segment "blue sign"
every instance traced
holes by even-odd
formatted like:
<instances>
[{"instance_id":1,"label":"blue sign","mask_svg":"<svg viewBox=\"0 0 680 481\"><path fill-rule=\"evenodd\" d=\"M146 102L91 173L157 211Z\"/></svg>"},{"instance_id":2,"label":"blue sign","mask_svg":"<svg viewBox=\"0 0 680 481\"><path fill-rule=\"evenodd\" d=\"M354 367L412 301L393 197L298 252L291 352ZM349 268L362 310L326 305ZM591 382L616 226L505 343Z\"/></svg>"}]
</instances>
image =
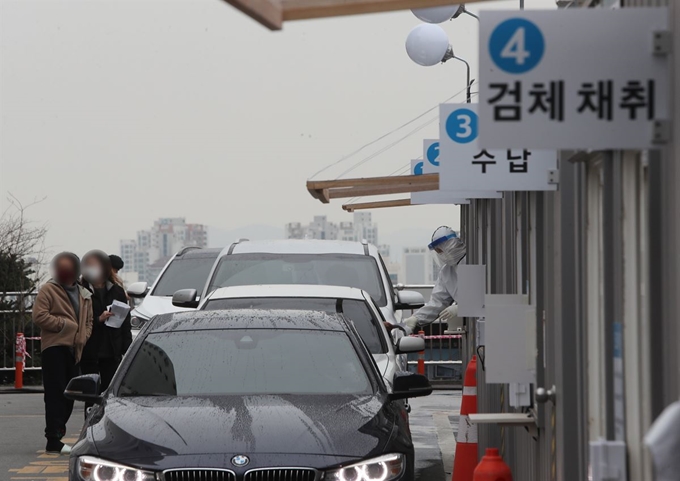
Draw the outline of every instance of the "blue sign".
<instances>
[{"instance_id":1,"label":"blue sign","mask_svg":"<svg viewBox=\"0 0 680 481\"><path fill-rule=\"evenodd\" d=\"M440 164L438 160L439 154L439 142L433 142L428 148L426 154L427 159L429 163L435 166L439 166Z\"/></svg>"},{"instance_id":2,"label":"blue sign","mask_svg":"<svg viewBox=\"0 0 680 481\"><path fill-rule=\"evenodd\" d=\"M447 117L445 126L447 134L454 142L464 144L470 143L476 139L478 135L478 117L475 112L467 108L461 108L454 111Z\"/></svg>"},{"instance_id":3,"label":"blue sign","mask_svg":"<svg viewBox=\"0 0 680 481\"><path fill-rule=\"evenodd\" d=\"M419 162L415 165L414 170L414 175L422 175L423 173L423 162Z\"/></svg>"},{"instance_id":4,"label":"blue sign","mask_svg":"<svg viewBox=\"0 0 680 481\"><path fill-rule=\"evenodd\" d=\"M543 35L539 28L531 21L521 18L512 18L502 22L494 29L490 37L488 45L490 56L497 67L508 73L517 74L528 72L537 66L544 54L545 44Z\"/></svg>"}]
</instances>

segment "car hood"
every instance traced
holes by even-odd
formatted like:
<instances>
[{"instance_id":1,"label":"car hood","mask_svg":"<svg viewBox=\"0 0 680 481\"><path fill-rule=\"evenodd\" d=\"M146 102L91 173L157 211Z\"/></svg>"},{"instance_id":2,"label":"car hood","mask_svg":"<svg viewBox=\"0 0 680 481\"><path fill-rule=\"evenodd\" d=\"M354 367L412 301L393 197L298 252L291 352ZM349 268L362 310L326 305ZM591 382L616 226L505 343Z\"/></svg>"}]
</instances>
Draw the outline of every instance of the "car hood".
<instances>
[{"instance_id":1,"label":"car hood","mask_svg":"<svg viewBox=\"0 0 680 481\"><path fill-rule=\"evenodd\" d=\"M156 315L161 314L179 312L192 310L193 309L177 307L172 304L172 297L164 296L146 296L141 304L134 309L140 315L148 319Z\"/></svg>"},{"instance_id":2,"label":"car hood","mask_svg":"<svg viewBox=\"0 0 680 481\"><path fill-rule=\"evenodd\" d=\"M110 398L91 422L91 437L100 456L120 460L126 459L163 458L169 456L212 454L298 454L360 457L380 452L389 440L397 416L380 396L318 395L300 396L276 396L156 397Z\"/></svg>"}]
</instances>

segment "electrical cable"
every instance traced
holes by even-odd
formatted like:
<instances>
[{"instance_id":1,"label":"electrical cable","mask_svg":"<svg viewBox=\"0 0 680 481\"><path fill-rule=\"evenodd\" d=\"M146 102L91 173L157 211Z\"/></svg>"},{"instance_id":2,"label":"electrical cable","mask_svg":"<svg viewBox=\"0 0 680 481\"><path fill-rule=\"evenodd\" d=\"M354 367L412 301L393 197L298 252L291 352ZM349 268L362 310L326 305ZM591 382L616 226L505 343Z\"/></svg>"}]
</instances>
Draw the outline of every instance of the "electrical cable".
<instances>
[{"instance_id":1,"label":"electrical cable","mask_svg":"<svg viewBox=\"0 0 680 481\"><path fill-rule=\"evenodd\" d=\"M431 119L424 124L414 129L404 136L363 159L354 164L349 168L339 175L336 179L342 178L342 177L351 172L360 166L378 156L397 145L399 143L415 133L416 133L439 119L438 116Z\"/></svg>"},{"instance_id":2,"label":"electrical cable","mask_svg":"<svg viewBox=\"0 0 680 481\"><path fill-rule=\"evenodd\" d=\"M480 361L482 368L483 371L485 371L484 356L480 351L480 349L484 349L484 346L481 345L477 347L476 351L478 358Z\"/></svg>"},{"instance_id":3,"label":"electrical cable","mask_svg":"<svg viewBox=\"0 0 680 481\"><path fill-rule=\"evenodd\" d=\"M310 178L310 180L315 178L319 174L357 154L366 148L378 142L409 125L418 120L439 107L438 103L437 105L425 111L407 122L396 128L367 143L350 153L345 155L338 160L324 167L315 173ZM467 90L464 88L442 102L439 103L446 103Z\"/></svg>"}]
</instances>

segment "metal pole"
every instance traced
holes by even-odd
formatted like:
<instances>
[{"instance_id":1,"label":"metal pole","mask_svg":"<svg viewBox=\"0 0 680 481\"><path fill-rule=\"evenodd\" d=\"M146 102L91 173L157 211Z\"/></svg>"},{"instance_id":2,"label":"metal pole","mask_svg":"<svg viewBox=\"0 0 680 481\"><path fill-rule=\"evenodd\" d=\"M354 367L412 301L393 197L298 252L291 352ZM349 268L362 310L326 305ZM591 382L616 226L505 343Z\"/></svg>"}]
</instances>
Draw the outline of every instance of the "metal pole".
<instances>
[{"instance_id":1,"label":"metal pole","mask_svg":"<svg viewBox=\"0 0 680 481\"><path fill-rule=\"evenodd\" d=\"M466 65L466 70L467 74L466 79L466 85L467 103L471 103L471 78L470 80L471 73L470 66L468 62L461 58L454 56L453 58L462 62Z\"/></svg>"}]
</instances>

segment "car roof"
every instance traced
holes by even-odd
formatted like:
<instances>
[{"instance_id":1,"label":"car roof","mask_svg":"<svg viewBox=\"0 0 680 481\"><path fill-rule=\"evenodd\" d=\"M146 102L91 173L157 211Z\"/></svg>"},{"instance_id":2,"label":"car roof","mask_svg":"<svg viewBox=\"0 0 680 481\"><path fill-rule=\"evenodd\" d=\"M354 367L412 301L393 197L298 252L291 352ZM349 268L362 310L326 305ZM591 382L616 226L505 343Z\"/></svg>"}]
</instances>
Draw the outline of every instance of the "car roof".
<instances>
[{"instance_id":1,"label":"car roof","mask_svg":"<svg viewBox=\"0 0 680 481\"><path fill-rule=\"evenodd\" d=\"M344 319L341 315L317 311L301 310L274 310L241 309L237 310L189 311L163 314L153 318L147 332L189 331L194 330L234 329L285 329L335 331L349 331Z\"/></svg>"},{"instance_id":2,"label":"car roof","mask_svg":"<svg viewBox=\"0 0 680 481\"><path fill-rule=\"evenodd\" d=\"M251 253L285 253L308 254L346 254L365 255L365 251L364 246L368 247L369 253L372 256L377 255L377 248L370 244L363 244L362 242L327 240L303 239L289 239L285 240L251 241L241 241L231 246L225 248L220 256L227 255L230 249L232 254Z\"/></svg>"},{"instance_id":3,"label":"car roof","mask_svg":"<svg viewBox=\"0 0 680 481\"><path fill-rule=\"evenodd\" d=\"M190 247L186 247L181 250L175 255L174 259L184 259L207 258L217 258L223 248L204 248Z\"/></svg>"},{"instance_id":4,"label":"car roof","mask_svg":"<svg viewBox=\"0 0 680 481\"><path fill-rule=\"evenodd\" d=\"M217 299L242 298L275 297L308 298L335 298L365 300L369 295L364 293L361 289L351 287L322 285L252 285L248 286L234 286L218 288L209 295L208 301Z\"/></svg>"}]
</instances>

